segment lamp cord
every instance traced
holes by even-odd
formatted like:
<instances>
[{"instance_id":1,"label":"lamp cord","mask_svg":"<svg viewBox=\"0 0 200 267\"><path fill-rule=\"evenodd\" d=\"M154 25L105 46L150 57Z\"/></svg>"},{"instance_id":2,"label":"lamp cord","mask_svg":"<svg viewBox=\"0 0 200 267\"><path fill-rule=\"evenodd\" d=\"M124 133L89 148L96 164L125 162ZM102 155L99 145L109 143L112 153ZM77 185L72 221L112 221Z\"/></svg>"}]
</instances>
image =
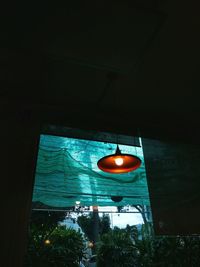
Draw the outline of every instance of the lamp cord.
<instances>
[{"instance_id":1,"label":"lamp cord","mask_svg":"<svg viewBox=\"0 0 200 267\"><path fill-rule=\"evenodd\" d=\"M100 105L103 101L105 98L109 88L110 88L111 85L113 81L117 79L118 78L118 74L114 72L109 72L107 75L107 80L105 86L102 91L101 95L98 98L96 102L96 105Z\"/></svg>"}]
</instances>

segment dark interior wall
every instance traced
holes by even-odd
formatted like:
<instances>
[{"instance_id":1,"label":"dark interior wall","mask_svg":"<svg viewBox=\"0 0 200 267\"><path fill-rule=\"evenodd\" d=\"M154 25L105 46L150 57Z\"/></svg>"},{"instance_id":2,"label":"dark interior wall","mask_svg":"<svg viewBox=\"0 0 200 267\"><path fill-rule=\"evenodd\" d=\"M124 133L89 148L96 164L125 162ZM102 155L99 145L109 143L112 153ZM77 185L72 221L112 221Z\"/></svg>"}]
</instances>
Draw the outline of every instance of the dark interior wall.
<instances>
[{"instance_id":1,"label":"dark interior wall","mask_svg":"<svg viewBox=\"0 0 200 267\"><path fill-rule=\"evenodd\" d=\"M153 214L154 229L156 234L161 235L200 235L200 217L199 213L200 197L199 193L200 187L200 146L196 144L190 144L178 143L173 141L169 142L160 141L153 139L143 138L143 145L149 190L150 198Z\"/></svg>"},{"instance_id":2,"label":"dark interior wall","mask_svg":"<svg viewBox=\"0 0 200 267\"><path fill-rule=\"evenodd\" d=\"M32 196L32 191L34 179L34 169L37 152L37 147L39 135L39 121L36 121L30 113L21 112L16 107L12 111L5 108L1 111L3 115L3 119L1 115L1 185L0 189L1 201L1 255L0 264L2 267L15 266L23 266L24 253L26 248L27 232Z\"/></svg>"}]
</instances>

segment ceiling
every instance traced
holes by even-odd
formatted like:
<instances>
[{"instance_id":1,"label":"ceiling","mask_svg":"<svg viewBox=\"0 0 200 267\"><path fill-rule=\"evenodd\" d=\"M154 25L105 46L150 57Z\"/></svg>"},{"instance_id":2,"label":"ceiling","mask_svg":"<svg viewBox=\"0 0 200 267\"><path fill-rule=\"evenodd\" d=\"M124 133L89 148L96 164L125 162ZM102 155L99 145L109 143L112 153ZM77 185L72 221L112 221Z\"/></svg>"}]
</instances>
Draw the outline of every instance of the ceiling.
<instances>
[{"instance_id":1,"label":"ceiling","mask_svg":"<svg viewBox=\"0 0 200 267\"><path fill-rule=\"evenodd\" d=\"M2 32L0 53L1 61L1 108L10 111L15 110L16 106L39 113L42 120L62 124L73 124L93 129L100 127L101 130L113 129L120 132L133 132L136 128L140 128L143 135L152 137L177 139L191 142L198 136L199 116L199 102L196 95L200 84L199 69L200 56L199 47L199 26L200 22L196 1L145 1L83 1L67 1L63 7L53 4L37 3L9 8L1 15L4 20ZM89 118L95 118L92 124L88 122ZM110 74L115 74L111 80Z\"/></svg>"}]
</instances>

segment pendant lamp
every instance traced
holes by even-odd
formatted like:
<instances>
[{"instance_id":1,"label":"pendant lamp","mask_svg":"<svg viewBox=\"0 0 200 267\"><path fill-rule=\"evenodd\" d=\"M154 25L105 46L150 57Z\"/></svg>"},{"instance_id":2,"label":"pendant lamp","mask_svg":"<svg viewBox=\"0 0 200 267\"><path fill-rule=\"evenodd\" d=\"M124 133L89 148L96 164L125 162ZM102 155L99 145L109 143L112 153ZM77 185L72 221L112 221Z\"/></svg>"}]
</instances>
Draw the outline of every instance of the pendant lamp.
<instances>
[{"instance_id":1,"label":"pendant lamp","mask_svg":"<svg viewBox=\"0 0 200 267\"><path fill-rule=\"evenodd\" d=\"M137 156L129 154L125 154L121 153L118 144L117 147L115 154L112 154L104 157L100 159L97 163L98 168L105 172L112 173L116 174L125 173L135 170L140 167L141 163L141 160Z\"/></svg>"}]
</instances>

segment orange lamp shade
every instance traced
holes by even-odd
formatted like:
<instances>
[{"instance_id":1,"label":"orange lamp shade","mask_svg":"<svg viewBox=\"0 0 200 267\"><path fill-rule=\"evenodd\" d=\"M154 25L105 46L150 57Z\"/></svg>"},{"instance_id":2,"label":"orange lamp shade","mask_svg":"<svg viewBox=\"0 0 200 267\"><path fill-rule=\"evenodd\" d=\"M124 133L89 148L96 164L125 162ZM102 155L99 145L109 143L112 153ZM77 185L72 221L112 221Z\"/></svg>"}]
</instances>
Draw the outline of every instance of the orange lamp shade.
<instances>
[{"instance_id":1,"label":"orange lamp shade","mask_svg":"<svg viewBox=\"0 0 200 267\"><path fill-rule=\"evenodd\" d=\"M104 157L99 160L97 164L99 169L103 170L102 171L116 174L125 173L135 170L140 167L141 163L141 159L136 156L128 154L118 153L114 153L116 154L109 155Z\"/></svg>"}]
</instances>

